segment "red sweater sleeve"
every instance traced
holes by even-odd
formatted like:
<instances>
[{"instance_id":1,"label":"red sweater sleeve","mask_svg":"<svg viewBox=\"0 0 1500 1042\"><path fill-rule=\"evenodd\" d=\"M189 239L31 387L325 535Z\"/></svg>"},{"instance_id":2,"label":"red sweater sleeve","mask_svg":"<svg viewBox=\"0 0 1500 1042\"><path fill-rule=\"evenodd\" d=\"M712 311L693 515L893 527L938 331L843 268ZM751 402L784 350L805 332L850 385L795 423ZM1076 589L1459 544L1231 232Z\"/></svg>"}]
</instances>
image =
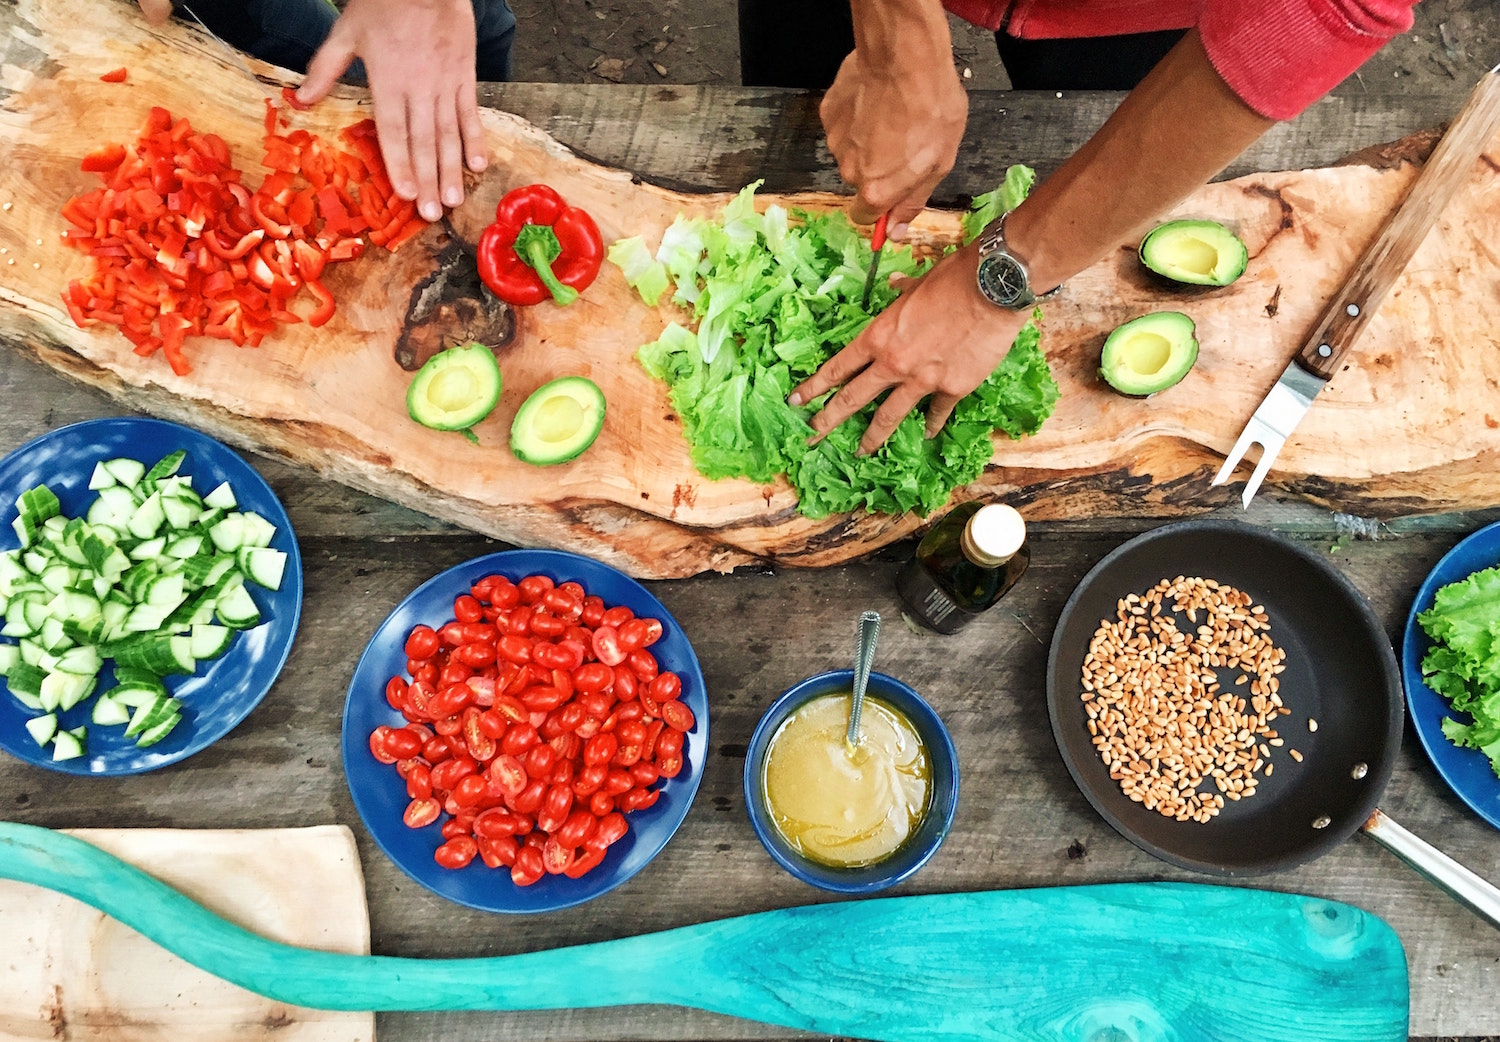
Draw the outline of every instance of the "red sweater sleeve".
<instances>
[{"instance_id":1,"label":"red sweater sleeve","mask_svg":"<svg viewBox=\"0 0 1500 1042\"><path fill-rule=\"evenodd\" d=\"M1230 88L1261 115L1279 120L1292 118L1329 91L1389 40L1412 27L1414 0L1206 0L1197 26L1211 62Z\"/></svg>"}]
</instances>

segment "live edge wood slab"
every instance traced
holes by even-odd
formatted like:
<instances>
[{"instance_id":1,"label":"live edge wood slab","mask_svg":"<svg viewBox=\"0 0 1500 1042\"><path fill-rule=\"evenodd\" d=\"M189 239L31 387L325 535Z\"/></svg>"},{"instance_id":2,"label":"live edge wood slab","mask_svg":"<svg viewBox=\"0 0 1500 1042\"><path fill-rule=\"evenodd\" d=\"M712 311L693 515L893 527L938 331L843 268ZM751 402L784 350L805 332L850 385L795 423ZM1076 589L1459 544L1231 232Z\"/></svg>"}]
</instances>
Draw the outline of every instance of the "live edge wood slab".
<instances>
[{"instance_id":1,"label":"live edge wood slab","mask_svg":"<svg viewBox=\"0 0 1500 1042\"><path fill-rule=\"evenodd\" d=\"M12 205L0 227L6 265L0 278L0 334L67 375L101 388L128 406L190 423L244 446L272 451L348 484L507 541L584 551L642 577L675 577L762 561L821 566L852 559L917 530L919 516L844 515L813 522L800 516L788 486L705 480L694 471L664 390L632 358L677 312L643 306L610 265L575 306L505 310L482 303L463 246L437 225L395 256L374 250L328 277L340 313L321 330L295 325L253 351L214 342L192 345L193 374L175 378L160 358L139 360L112 328L77 329L57 296L87 262L60 243L62 201L96 182L76 169L80 156L105 141L132 141L151 104L224 136L251 182L257 181L263 98L282 82L271 66L254 82L191 27L147 28L131 3L87 0L19 0L1 10L5 93L0 135L0 200ZM1223 219L1245 239L1252 259L1245 278L1219 292L1175 292L1149 280L1126 248L1081 274L1046 308L1044 343L1063 393L1059 409L1036 438L999 442L995 465L960 497L1003 496L1037 519L1197 513L1225 503L1236 489L1209 489L1206 480L1350 266L1409 188L1425 142L1418 138L1338 168L1248 174L1203 188L1174 215ZM1491 505L1500 453L1500 262L1487 231L1500 223L1500 154L1493 146L1422 247L1341 372L1283 450L1270 485L1357 514L1388 515ZM669 188L579 157L517 116L485 111L491 166L450 221L457 238L473 243L505 189L544 180L595 216L606 239L641 233L652 244L677 213L711 213L734 185L695 179L688 142ZM499 409L478 428L480 447L414 425L404 413L410 371L439 347L474 335L496 347L506 379ZM1161 308L1183 310L1196 319L1203 354L1186 383L1146 401L1123 400L1095 377L1101 339L1127 318ZM603 388L610 406L601 438L581 459L557 469L523 466L507 450L509 423L521 401L547 378L586 374ZM325 136L369 114L365 95L350 91L293 120ZM931 210L914 228L918 248L933 251L957 236L956 214ZM840 205L834 195L806 193L770 197L804 208ZM804 117L786 129L811 154L817 130ZM777 135L763 150L768 168L793 150ZM123 64L131 71L125 84L101 83L98 75Z\"/></svg>"}]
</instances>

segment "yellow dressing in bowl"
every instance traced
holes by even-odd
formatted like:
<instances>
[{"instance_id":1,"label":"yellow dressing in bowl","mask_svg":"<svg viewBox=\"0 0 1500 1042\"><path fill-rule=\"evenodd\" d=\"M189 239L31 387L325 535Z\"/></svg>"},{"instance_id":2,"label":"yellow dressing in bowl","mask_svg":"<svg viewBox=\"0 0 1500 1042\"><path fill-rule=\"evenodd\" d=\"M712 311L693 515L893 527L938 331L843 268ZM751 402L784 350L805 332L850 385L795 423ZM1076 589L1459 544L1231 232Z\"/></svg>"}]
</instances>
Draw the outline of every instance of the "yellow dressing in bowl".
<instances>
[{"instance_id":1,"label":"yellow dressing in bowl","mask_svg":"<svg viewBox=\"0 0 1500 1042\"><path fill-rule=\"evenodd\" d=\"M762 776L763 791L770 818L785 841L805 858L834 867L859 867L876 862L895 852L920 825L931 797L931 764L925 747L913 726L903 715L881 701L867 696L863 707L861 745L851 752L845 742L852 695L847 693L818 696L796 709L779 727L768 744Z\"/></svg>"}]
</instances>

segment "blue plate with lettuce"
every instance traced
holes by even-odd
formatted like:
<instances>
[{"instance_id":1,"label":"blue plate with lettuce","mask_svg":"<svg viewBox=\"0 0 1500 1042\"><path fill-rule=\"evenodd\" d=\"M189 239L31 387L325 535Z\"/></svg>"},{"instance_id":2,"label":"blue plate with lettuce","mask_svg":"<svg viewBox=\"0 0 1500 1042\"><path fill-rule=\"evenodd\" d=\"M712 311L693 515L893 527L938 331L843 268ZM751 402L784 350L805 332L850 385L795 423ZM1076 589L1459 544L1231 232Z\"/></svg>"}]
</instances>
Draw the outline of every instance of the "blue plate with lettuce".
<instances>
[{"instance_id":1,"label":"blue plate with lettuce","mask_svg":"<svg viewBox=\"0 0 1500 1042\"><path fill-rule=\"evenodd\" d=\"M773 204L756 209L755 183L740 192L715 219L680 217L665 231L654 257L639 237L612 245L609 256L649 305L667 298L684 309L681 317L637 353L643 368L668 385L697 469L708 478L740 477L767 484L783 473L797 492L800 512L813 520L848 511L929 514L947 502L953 490L977 479L993 454L994 431L1016 438L1035 433L1054 408L1059 392L1040 347L1040 331L1034 323L1026 323L1007 354L980 387L960 401L939 435L927 439L923 410L911 410L880 450L862 457L857 446L877 407L872 403L812 446L809 419L825 402L821 398L797 408L786 403L789 393L847 345L899 294L889 277L920 275L932 265L904 246L884 249L868 311L862 299L872 252L869 240L841 211L802 211ZM1024 198L1035 174L1024 166L1013 166L998 189L978 197L963 221L965 242Z\"/></svg>"},{"instance_id":2,"label":"blue plate with lettuce","mask_svg":"<svg viewBox=\"0 0 1500 1042\"><path fill-rule=\"evenodd\" d=\"M1500 829L1500 525L1499 521L1471 534L1445 555L1422 583L1408 617L1402 649L1403 678L1411 719L1423 745L1440 775L1462 800L1489 823Z\"/></svg>"}]
</instances>

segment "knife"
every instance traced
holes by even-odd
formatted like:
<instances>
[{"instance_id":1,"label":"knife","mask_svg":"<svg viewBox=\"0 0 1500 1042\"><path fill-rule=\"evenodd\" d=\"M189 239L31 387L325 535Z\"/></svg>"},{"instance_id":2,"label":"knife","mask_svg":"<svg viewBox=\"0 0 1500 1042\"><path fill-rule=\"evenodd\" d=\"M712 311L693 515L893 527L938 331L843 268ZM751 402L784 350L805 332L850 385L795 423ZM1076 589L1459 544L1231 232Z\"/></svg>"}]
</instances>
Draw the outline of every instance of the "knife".
<instances>
[{"instance_id":1,"label":"knife","mask_svg":"<svg viewBox=\"0 0 1500 1042\"><path fill-rule=\"evenodd\" d=\"M870 307L873 290L875 286L883 248L886 238L889 213L884 213L877 219L871 238L872 256L865 281L862 302L863 309L868 312Z\"/></svg>"},{"instance_id":2,"label":"knife","mask_svg":"<svg viewBox=\"0 0 1500 1042\"><path fill-rule=\"evenodd\" d=\"M211 30L189 5L181 0L175 0L174 8L182 10L193 19L200 29L220 46L231 58L236 65L260 87L265 87L260 79L246 61L240 51L233 47Z\"/></svg>"},{"instance_id":3,"label":"knife","mask_svg":"<svg viewBox=\"0 0 1500 1042\"><path fill-rule=\"evenodd\" d=\"M1242 504L1247 508L1286 440L1319 393L1340 368L1347 351L1362 332L1448 202L1466 180L1473 165L1500 126L1500 74L1499 66L1484 75L1424 166L1403 203L1352 270L1340 290L1328 304L1302 348L1255 411L1211 484L1217 486L1226 483L1252 444L1261 444L1261 457L1243 491Z\"/></svg>"}]
</instances>

